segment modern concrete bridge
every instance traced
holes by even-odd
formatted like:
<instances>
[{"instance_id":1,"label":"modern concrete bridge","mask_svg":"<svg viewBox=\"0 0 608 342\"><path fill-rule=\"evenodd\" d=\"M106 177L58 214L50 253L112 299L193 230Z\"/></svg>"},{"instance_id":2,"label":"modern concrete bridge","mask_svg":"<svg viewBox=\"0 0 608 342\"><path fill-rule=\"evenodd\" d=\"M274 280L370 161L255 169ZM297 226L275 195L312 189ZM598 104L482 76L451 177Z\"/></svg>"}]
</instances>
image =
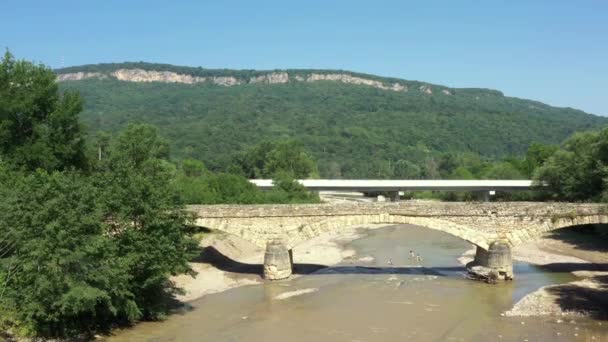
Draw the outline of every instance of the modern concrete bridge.
<instances>
[{"instance_id":1,"label":"modern concrete bridge","mask_svg":"<svg viewBox=\"0 0 608 342\"><path fill-rule=\"evenodd\" d=\"M304 180L297 180L306 188L313 191L359 191L363 192L370 191L424 191L428 190L447 191L513 191L530 190L534 186L533 181L529 180L343 180L321 179L306 179ZM270 179L253 179L249 181L263 190L271 190L274 182Z\"/></svg>"},{"instance_id":2,"label":"modern concrete bridge","mask_svg":"<svg viewBox=\"0 0 608 342\"><path fill-rule=\"evenodd\" d=\"M341 230L349 226L381 223L388 224L412 224L445 232L465 240L477 246L476 260L472 266L480 266L506 279L512 278L510 248L515 245L532 240L550 231L566 227L587 224L608 223L608 211L606 206L601 204L588 204L536 202L468 202L464 203L450 202L399 202L395 203L366 203L287 205L195 205L188 208L197 215L196 225L235 235L266 249L264 270L266 278L277 279L290 277L292 264L292 247L325 232Z\"/></svg>"}]
</instances>

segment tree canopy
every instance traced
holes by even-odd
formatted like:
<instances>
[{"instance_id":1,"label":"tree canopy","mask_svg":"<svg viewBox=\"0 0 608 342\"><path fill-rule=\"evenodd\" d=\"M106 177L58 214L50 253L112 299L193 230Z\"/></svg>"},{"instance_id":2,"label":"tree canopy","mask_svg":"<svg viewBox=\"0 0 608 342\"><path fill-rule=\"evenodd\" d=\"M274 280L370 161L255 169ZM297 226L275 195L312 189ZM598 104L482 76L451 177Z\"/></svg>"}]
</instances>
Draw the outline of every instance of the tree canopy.
<instances>
[{"instance_id":1,"label":"tree canopy","mask_svg":"<svg viewBox=\"0 0 608 342\"><path fill-rule=\"evenodd\" d=\"M558 149L548 156L544 154L545 162L535 172L535 179L547 185L545 190L552 199L571 201L596 201L608 199L608 128L598 131L580 132L573 135Z\"/></svg>"},{"instance_id":2,"label":"tree canopy","mask_svg":"<svg viewBox=\"0 0 608 342\"><path fill-rule=\"evenodd\" d=\"M71 91L59 92L55 74L51 69L22 60L16 60L7 50L0 64L0 154L13 165L31 170L38 168L50 170L61 170L74 167L81 168L85 165L84 136L79 120L79 114L82 109L82 100L78 94Z\"/></svg>"},{"instance_id":3,"label":"tree canopy","mask_svg":"<svg viewBox=\"0 0 608 342\"><path fill-rule=\"evenodd\" d=\"M258 144L241 155L236 157L237 172L241 173L247 177L252 178L272 178L279 173L283 173L288 174L295 178L302 179L319 177L316 163L313 159L304 149L301 143L292 139L287 140L273 141L265 141Z\"/></svg>"}]
</instances>

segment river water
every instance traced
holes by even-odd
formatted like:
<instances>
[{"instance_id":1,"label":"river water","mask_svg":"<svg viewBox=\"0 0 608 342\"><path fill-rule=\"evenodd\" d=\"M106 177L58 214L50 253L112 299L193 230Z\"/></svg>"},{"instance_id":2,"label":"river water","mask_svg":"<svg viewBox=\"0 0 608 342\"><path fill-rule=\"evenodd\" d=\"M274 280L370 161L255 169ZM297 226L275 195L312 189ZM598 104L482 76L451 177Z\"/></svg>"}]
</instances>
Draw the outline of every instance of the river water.
<instances>
[{"instance_id":1,"label":"river water","mask_svg":"<svg viewBox=\"0 0 608 342\"><path fill-rule=\"evenodd\" d=\"M555 318L525 318L500 316L525 295L545 285L567 282L575 279L569 274L548 272L524 263L515 263L515 281L490 285L465 279L464 270L456 260L466 250L472 248L469 244L448 234L406 224L365 231L365 236L349 244L356 252L356 256L336 266L285 281L246 286L207 296L190 303L191 308L172 316L164 322L140 324L133 328L116 333L109 341L315 341L471 341L505 340L510 341L608 341L608 324L588 319L566 320L560 322ZM411 249L424 259L419 262L408 257ZM298 248L294 253L297 263Z\"/></svg>"}]
</instances>

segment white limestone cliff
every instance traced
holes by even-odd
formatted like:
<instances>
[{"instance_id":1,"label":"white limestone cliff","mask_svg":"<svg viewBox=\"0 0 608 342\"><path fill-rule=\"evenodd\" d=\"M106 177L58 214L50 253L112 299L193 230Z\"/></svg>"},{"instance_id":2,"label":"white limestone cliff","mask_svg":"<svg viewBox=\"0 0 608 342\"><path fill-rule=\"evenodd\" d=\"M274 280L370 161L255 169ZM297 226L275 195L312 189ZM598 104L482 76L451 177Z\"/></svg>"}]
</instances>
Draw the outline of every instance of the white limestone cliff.
<instances>
[{"instance_id":1,"label":"white limestone cliff","mask_svg":"<svg viewBox=\"0 0 608 342\"><path fill-rule=\"evenodd\" d=\"M287 72L273 72L252 77L248 80L242 80L232 76L224 76L204 77L194 76L187 74L181 74L169 71L160 71L137 69L119 69L108 74L97 72L81 72L60 74L56 77L58 81L74 81L88 79L92 78L103 79L110 77L123 81L132 82L152 82L175 83L191 84L207 82L223 86L234 86L244 84L285 84L291 81L296 82L306 82L329 81L339 82L349 84L370 86L374 88L399 92L408 92L407 85L395 82L391 84L386 84L380 81L365 78L343 73L324 74L320 73L313 73L306 76L300 75L291 78ZM426 86L429 89L424 92L430 93L430 87Z\"/></svg>"}]
</instances>

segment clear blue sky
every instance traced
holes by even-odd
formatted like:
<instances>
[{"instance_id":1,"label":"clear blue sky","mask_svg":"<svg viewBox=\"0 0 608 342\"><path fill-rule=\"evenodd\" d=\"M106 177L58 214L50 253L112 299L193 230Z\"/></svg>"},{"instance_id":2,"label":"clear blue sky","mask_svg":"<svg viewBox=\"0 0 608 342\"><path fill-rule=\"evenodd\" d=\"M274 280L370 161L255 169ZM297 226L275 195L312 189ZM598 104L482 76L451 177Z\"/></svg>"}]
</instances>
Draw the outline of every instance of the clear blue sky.
<instances>
[{"instance_id":1,"label":"clear blue sky","mask_svg":"<svg viewBox=\"0 0 608 342\"><path fill-rule=\"evenodd\" d=\"M480 1L380 1L315 1L228 1L143 1L93 0L61 1L0 0L0 46L9 48L16 56L59 67L63 56L65 66L104 62L144 61L217 68L260 69L291 68L335 68L442 84L454 87L485 87L501 90L507 95L539 100L553 105L575 107L598 115L608 115L608 1L530 0Z\"/></svg>"}]
</instances>

